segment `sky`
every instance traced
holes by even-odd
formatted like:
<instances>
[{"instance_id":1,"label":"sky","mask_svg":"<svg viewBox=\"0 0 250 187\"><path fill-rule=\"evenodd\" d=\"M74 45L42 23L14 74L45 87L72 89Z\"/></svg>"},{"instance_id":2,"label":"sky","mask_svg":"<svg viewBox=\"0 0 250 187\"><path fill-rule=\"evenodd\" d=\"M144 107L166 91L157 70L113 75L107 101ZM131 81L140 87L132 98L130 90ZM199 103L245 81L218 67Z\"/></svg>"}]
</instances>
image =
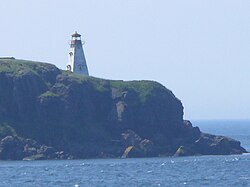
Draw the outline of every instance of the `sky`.
<instances>
[{"instance_id":1,"label":"sky","mask_svg":"<svg viewBox=\"0 0 250 187\"><path fill-rule=\"evenodd\" d=\"M17 0L1 0L0 7L0 56L13 56L18 59L24 59L52 63L61 69L65 69L68 58L69 47L68 43L73 33L78 30L85 42L84 49L89 71L92 76L108 79L129 80L151 80L158 81L172 91L182 102L184 106L184 118L194 120L233 119L250 119L250 8L250 0L140 0L76 0L72 1L66 0L27 0L23 1Z\"/></svg>"}]
</instances>

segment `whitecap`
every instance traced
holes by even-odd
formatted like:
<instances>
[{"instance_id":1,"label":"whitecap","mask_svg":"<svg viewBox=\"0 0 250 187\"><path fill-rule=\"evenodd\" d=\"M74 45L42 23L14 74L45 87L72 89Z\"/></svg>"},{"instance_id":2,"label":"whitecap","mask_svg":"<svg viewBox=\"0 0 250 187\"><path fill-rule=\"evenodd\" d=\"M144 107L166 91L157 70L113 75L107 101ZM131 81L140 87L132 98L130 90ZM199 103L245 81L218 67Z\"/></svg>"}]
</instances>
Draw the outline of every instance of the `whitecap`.
<instances>
[{"instance_id":1,"label":"whitecap","mask_svg":"<svg viewBox=\"0 0 250 187\"><path fill-rule=\"evenodd\" d=\"M250 177L244 176L243 176L238 179L245 180L250 180Z\"/></svg>"},{"instance_id":2,"label":"whitecap","mask_svg":"<svg viewBox=\"0 0 250 187\"><path fill-rule=\"evenodd\" d=\"M250 153L244 153L241 155L250 155Z\"/></svg>"}]
</instances>

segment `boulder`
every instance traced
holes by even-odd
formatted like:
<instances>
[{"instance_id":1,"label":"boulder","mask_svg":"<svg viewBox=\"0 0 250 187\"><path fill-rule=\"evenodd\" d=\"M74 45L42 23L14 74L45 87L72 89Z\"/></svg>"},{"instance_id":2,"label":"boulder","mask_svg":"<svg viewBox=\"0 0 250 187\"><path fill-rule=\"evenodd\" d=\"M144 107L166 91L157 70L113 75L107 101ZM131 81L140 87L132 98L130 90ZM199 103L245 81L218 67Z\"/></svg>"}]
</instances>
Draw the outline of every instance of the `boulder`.
<instances>
[{"instance_id":1,"label":"boulder","mask_svg":"<svg viewBox=\"0 0 250 187\"><path fill-rule=\"evenodd\" d=\"M137 134L134 131L130 130L125 131L127 132L122 133L122 141L125 146L124 148L124 152L122 157L146 157L151 155L153 150L153 147L154 145L152 141L147 139L143 139Z\"/></svg>"},{"instance_id":2,"label":"boulder","mask_svg":"<svg viewBox=\"0 0 250 187\"><path fill-rule=\"evenodd\" d=\"M194 152L192 148L183 146L180 146L175 153L174 156L178 157L181 156L188 156L197 155L195 154L194 153Z\"/></svg>"},{"instance_id":3,"label":"boulder","mask_svg":"<svg viewBox=\"0 0 250 187\"><path fill-rule=\"evenodd\" d=\"M195 141L194 146L195 151L202 155L222 155L235 154L246 153L247 151L243 148L240 146L240 142L236 140L227 137L221 136L217 136L204 133L202 133L199 139Z\"/></svg>"},{"instance_id":4,"label":"boulder","mask_svg":"<svg viewBox=\"0 0 250 187\"><path fill-rule=\"evenodd\" d=\"M34 160L55 159L64 159L70 157L68 154L64 154L64 152L58 152L55 148L44 145L39 144L34 140L30 139L26 139L16 136L7 136L1 140L0 143L0 159L3 160Z\"/></svg>"},{"instance_id":5,"label":"boulder","mask_svg":"<svg viewBox=\"0 0 250 187\"><path fill-rule=\"evenodd\" d=\"M19 138L11 136L8 136L4 138L0 141L0 159L3 160L20 160L25 156L25 152L24 154L23 149L25 145L25 143Z\"/></svg>"}]
</instances>

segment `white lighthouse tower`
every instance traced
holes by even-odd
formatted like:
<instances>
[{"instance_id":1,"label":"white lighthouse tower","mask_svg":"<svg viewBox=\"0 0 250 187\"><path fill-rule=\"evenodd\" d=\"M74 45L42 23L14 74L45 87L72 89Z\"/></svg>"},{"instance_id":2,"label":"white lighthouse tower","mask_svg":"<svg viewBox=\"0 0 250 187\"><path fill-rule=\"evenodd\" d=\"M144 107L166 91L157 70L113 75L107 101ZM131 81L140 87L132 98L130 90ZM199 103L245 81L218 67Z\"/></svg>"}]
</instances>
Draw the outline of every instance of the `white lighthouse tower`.
<instances>
[{"instance_id":1,"label":"white lighthouse tower","mask_svg":"<svg viewBox=\"0 0 250 187\"><path fill-rule=\"evenodd\" d=\"M84 53L82 45L83 45L81 39L81 35L76 32L72 35L72 38L70 42L70 49L69 56L69 60L66 67L67 67L67 70L71 71L74 73L82 75L89 76L88 70Z\"/></svg>"}]
</instances>

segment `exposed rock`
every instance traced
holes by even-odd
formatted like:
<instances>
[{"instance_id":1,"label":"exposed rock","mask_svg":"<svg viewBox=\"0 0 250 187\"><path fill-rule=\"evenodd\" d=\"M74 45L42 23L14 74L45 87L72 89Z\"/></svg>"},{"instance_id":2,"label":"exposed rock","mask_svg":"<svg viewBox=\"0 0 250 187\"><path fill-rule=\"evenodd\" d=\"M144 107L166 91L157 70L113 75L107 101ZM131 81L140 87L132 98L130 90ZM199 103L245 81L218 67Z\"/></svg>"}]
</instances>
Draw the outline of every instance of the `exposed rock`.
<instances>
[{"instance_id":1,"label":"exposed rock","mask_svg":"<svg viewBox=\"0 0 250 187\"><path fill-rule=\"evenodd\" d=\"M126 132L122 133L122 139L126 147L129 146L134 146L139 147L139 143L140 144L142 140L140 136L135 133L135 132L131 130L127 130Z\"/></svg>"},{"instance_id":2,"label":"exposed rock","mask_svg":"<svg viewBox=\"0 0 250 187\"><path fill-rule=\"evenodd\" d=\"M58 152L52 147L50 147L43 145L38 144L37 142L31 139L24 139L20 137L7 136L0 141L0 159L5 160L33 160L54 159L65 159L66 155L62 152Z\"/></svg>"},{"instance_id":3,"label":"exposed rock","mask_svg":"<svg viewBox=\"0 0 250 187\"><path fill-rule=\"evenodd\" d=\"M20 139L16 137L8 136L4 138L3 138L0 143L0 159L5 160L19 160L23 158L25 154L23 151L23 150L25 143Z\"/></svg>"},{"instance_id":4,"label":"exposed rock","mask_svg":"<svg viewBox=\"0 0 250 187\"><path fill-rule=\"evenodd\" d=\"M10 124L11 128L4 127L0 132L0 159L56 159L79 158L120 157L129 146L134 147L128 152L128 157L144 157L164 155L173 156L176 152L176 156L207 154L239 154L247 151L240 146L240 142L224 137L205 134L200 131L198 127L193 127L191 122L183 120L183 107L181 101L169 90L159 83L152 81L114 81L76 75L66 71L62 71L51 64L11 59L0 59L0 124ZM32 139L25 139L27 137Z\"/></svg>"},{"instance_id":5,"label":"exposed rock","mask_svg":"<svg viewBox=\"0 0 250 187\"><path fill-rule=\"evenodd\" d=\"M194 150L192 148L192 147L185 146L187 147L183 146L180 146L177 150L174 155L175 156L179 157L180 156L186 156L201 155L199 154L194 152Z\"/></svg>"},{"instance_id":6,"label":"exposed rock","mask_svg":"<svg viewBox=\"0 0 250 187\"><path fill-rule=\"evenodd\" d=\"M184 146L180 146L174 155L175 156L188 156L188 153L187 155L186 150Z\"/></svg>"},{"instance_id":7,"label":"exposed rock","mask_svg":"<svg viewBox=\"0 0 250 187\"><path fill-rule=\"evenodd\" d=\"M134 131L130 130L125 131L127 132L122 133L122 142L123 142L125 146L123 155L126 155L126 157L146 157L152 155L153 146L153 142L152 141L147 139L143 139L137 134ZM129 147L133 147L132 148L128 150Z\"/></svg>"},{"instance_id":8,"label":"exposed rock","mask_svg":"<svg viewBox=\"0 0 250 187\"><path fill-rule=\"evenodd\" d=\"M194 144L194 149L199 153L202 155L206 155L210 154L215 155L220 155L237 154L246 153L246 150L240 146L240 142L230 138L222 136L218 136L202 133L200 137Z\"/></svg>"},{"instance_id":9,"label":"exposed rock","mask_svg":"<svg viewBox=\"0 0 250 187\"><path fill-rule=\"evenodd\" d=\"M151 140L145 139L141 141L139 145L140 149L145 153L143 154L146 154L152 151L153 149L153 142Z\"/></svg>"}]
</instances>

